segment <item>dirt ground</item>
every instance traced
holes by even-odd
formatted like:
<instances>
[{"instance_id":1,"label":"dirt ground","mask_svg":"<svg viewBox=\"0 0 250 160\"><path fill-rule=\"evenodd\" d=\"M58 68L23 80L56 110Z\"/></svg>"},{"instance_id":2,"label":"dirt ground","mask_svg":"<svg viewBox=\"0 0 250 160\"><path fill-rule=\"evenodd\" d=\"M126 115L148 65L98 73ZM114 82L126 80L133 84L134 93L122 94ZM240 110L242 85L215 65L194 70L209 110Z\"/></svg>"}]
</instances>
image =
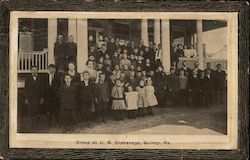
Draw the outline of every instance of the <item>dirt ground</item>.
<instances>
[{"instance_id":1,"label":"dirt ground","mask_svg":"<svg viewBox=\"0 0 250 160\"><path fill-rule=\"evenodd\" d=\"M160 108L156 107L153 109L154 115L150 116L142 117L134 119L125 119L121 121L116 121L111 118L107 119L106 123L91 123L89 127L82 127L81 123L74 126L74 130L69 133L97 134L122 134L126 133L131 134L171 134L178 135L183 134L187 135L191 134L204 135L212 135L227 134L227 120L226 107L223 105L213 105L215 106L199 108L187 107L184 106L175 108ZM40 125L45 126L45 127L38 132L47 133L63 133L63 127L46 128L46 123L45 121L42 121Z\"/></svg>"}]
</instances>

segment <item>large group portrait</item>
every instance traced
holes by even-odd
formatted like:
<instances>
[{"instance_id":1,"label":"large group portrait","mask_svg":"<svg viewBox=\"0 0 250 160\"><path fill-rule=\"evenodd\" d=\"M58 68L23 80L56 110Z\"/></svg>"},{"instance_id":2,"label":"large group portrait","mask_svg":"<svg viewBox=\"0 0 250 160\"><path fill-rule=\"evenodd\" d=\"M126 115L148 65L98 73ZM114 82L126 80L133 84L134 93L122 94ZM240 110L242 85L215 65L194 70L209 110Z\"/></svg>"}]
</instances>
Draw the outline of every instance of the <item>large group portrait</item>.
<instances>
[{"instance_id":1,"label":"large group portrait","mask_svg":"<svg viewBox=\"0 0 250 160\"><path fill-rule=\"evenodd\" d=\"M237 78L237 13L188 13L184 14L163 12L128 13L112 12L104 15L100 12L59 12L55 13L51 12L13 12L11 16L10 49L10 139L10 147L19 148L33 147L38 148L113 148L192 149L233 149L237 147Z\"/></svg>"}]
</instances>

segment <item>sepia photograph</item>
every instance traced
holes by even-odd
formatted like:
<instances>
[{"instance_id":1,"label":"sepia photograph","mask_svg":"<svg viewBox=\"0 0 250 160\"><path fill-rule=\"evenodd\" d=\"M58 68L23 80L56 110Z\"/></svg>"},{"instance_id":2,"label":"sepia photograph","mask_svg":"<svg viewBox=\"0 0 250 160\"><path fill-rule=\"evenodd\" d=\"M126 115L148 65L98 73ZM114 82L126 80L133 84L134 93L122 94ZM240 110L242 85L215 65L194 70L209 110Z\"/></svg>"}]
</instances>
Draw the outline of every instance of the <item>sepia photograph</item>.
<instances>
[{"instance_id":1,"label":"sepia photograph","mask_svg":"<svg viewBox=\"0 0 250 160\"><path fill-rule=\"evenodd\" d=\"M17 146L43 147L55 142L57 147L80 147L115 148L119 147L146 148L152 146L152 148L186 148L211 148L210 144L217 143L222 144L222 148L229 149L236 146L237 132L237 95L234 91L237 87L237 30L236 26L237 14L208 14L194 13L185 15L168 13L160 14L155 13L148 16L138 13L119 14L113 13L103 17L100 13L93 14L75 13L68 14L63 12L55 15L51 12L47 14L39 13L17 12L14 16L11 31L11 50L10 63L12 64L10 76L15 79L10 86L10 90L13 89L10 99L10 141ZM61 145L63 136L67 137L65 141L72 141L70 145ZM192 146L192 142L202 144ZM18 145L17 141L24 142Z\"/></svg>"}]
</instances>

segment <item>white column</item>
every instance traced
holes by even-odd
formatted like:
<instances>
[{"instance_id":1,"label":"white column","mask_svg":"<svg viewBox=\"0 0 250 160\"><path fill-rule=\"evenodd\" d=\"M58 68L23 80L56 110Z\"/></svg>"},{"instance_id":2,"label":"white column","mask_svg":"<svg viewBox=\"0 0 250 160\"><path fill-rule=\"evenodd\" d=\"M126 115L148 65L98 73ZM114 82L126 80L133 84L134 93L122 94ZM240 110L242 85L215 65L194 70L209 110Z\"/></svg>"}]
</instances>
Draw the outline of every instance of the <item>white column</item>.
<instances>
[{"instance_id":1,"label":"white column","mask_svg":"<svg viewBox=\"0 0 250 160\"><path fill-rule=\"evenodd\" d=\"M170 73L171 62L170 59L170 23L168 19L163 19L161 23L162 37L162 63L164 70L166 73Z\"/></svg>"},{"instance_id":2,"label":"white column","mask_svg":"<svg viewBox=\"0 0 250 160\"><path fill-rule=\"evenodd\" d=\"M72 35L74 37L74 41L77 42L77 20L75 19L68 19L68 36Z\"/></svg>"},{"instance_id":3,"label":"white column","mask_svg":"<svg viewBox=\"0 0 250 160\"><path fill-rule=\"evenodd\" d=\"M154 41L156 44L157 45L161 43L160 30L161 32L160 27L160 19L155 19L154 22Z\"/></svg>"},{"instance_id":4,"label":"white column","mask_svg":"<svg viewBox=\"0 0 250 160\"><path fill-rule=\"evenodd\" d=\"M141 39L143 39L144 43L145 46L149 46L149 42L148 29L148 20L146 19L142 19L141 22Z\"/></svg>"},{"instance_id":5,"label":"white column","mask_svg":"<svg viewBox=\"0 0 250 160\"><path fill-rule=\"evenodd\" d=\"M56 42L57 36L57 19L50 19L49 17L48 22L48 65L51 64L55 64L54 51L54 43Z\"/></svg>"},{"instance_id":6,"label":"white column","mask_svg":"<svg viewBox=\"0 0 250 160\"><path fill-rule=\"evenodd\" d=\"M86 65L86 63L88 59L88 26L87 19L77 19L77 69L79 73L83 72Z\"/></svg>"},{"instance_id":7,"label":"white column","mask_svg":"<svg viewBox=\"0 0 250 160\"><path fill-rule=\"evenodd\" d=\"M197 20L196 24L197 32L197 51L198 55L199 69L202 69L203 71L204 67L204 62L203 49L202 34L203 30L202 32L202 20Z\"/></svg>"}]
</instances>

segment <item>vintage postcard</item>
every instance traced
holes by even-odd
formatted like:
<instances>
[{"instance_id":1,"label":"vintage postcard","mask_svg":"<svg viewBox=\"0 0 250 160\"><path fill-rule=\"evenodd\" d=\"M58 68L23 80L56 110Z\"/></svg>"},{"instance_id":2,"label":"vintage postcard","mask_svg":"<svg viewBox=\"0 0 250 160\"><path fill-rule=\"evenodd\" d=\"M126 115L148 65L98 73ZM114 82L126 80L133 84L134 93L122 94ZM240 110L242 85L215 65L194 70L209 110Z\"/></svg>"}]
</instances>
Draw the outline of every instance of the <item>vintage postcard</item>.
<instances>
[{"instance_id":1,"label":"vintage postcard","mask_svg":"<svg viewBox=\"0 0 250 160\"><path fill-rule=\"evenodd\" d=\"M37 12L13 11L10 18L10 27L9 110L9 136L10 148L72 148L83 149L87 148L128 149L237 149L238 115L238 23L238 13L214 12L68 12L41 11Z\"/></svg>"}]
</instances>

